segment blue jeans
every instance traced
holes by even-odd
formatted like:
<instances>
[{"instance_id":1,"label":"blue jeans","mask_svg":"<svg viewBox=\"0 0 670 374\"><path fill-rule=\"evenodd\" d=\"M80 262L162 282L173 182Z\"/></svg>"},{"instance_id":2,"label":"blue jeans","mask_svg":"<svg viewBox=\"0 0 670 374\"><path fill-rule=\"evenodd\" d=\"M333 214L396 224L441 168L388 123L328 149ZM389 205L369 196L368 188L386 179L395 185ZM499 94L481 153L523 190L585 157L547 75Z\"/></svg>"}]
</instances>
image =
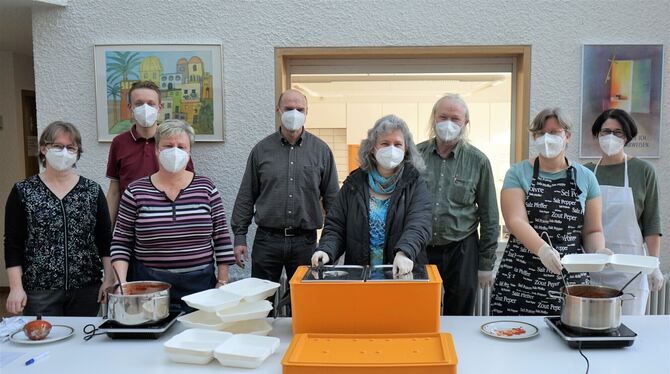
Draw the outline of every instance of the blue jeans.
<instances>
[{"instance_id":1,"label":"blue jeans","mask_svg":"<svg viewBox=\"0 0 670 374\"><path fill-rule=\"evenodd\" d=\"M135 281L148 280L165 282L171 284L170 293L170 312L179 311L190 312L194 310L184 303L181 298L188 295L215 287L217 281L213 264L202 269L183 273L175 273L165 270L147 267L140 262L136 260L133 265L133 278Z\"/></svg>"}]
</instances>

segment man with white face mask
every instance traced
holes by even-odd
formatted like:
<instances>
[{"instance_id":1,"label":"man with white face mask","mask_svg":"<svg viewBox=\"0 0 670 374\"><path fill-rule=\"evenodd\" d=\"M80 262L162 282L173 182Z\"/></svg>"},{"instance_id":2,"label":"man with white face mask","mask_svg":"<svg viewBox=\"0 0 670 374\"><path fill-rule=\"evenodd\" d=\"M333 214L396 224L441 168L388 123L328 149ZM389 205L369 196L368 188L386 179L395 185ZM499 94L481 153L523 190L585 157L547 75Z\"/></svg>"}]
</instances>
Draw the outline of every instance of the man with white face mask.
<instances>
[{"instance_id":1,"label":"man with white face mask","mask_svg":"<svg viewBox=\"0 0 670 374\"><path fill-rule=\"evenodd\" d=\"M289 280L299 265L308 265L316 243L316 230L323 226L322 208L328 211L339 189L334 157L327 144L304 129L307 107L306 97L298 91L290 89L281 94L276 107L281 123L279 129L259 142L251 151L237 197L232 217L232 227L235 237L234 249L237 264L243 268L248 261L247 232L253 218L258 226L251 254L251 276L278 282L284 267Z\"/></svg>"},{"instance_id":2,"label":"man with white face mask","mask_svg":"<svg viewBox=\"0 0 670 374\"><path fill-rule=\"evenodd\" d=\"M161 102L161 92L157 85L151 81L136 81L131 87L128 93L128 114L133 125L131 129L116 136L111 144L108 158L107 171L107 177L111 180L107 195L107 199L112 223L116 218L120 196L129 184L133 181L152 174L158 171L159 166L155 151L155 142L154 138L163 106ZM193 163L189 160L186 170L193 171Z\"/></svg>"},{"instance_id":3,"label":"man with white face mask","mask_svg":"<svg viewBox=\"0 0 670 374\"><path fill-rule=\"evenodd\" d=\"M602 158L596 163L589 163L584 166L594 171L600 185L603 204L602 216L606 245L613 252L622 254L645 255L645 245L649 256L660 257L660 239L662 232L659 203L659 192L657 178L653 165L644 160L626 155L623 147L637 136L637 127L633 118L630 114L620 109L609 109L600 114L592 126L592 134L597 139L602 151ZM631 315L644 315L649 292L661 289L664 279L660 269L656 268L652 274L636 278L625 290L636 295L635 299L623 303L621 313ZM617 288L624 286L634 275L608 269L591 274L592 283Z\"/></svg>"},{"instance_id":4,"label":"man with white face mask","mask_svg":"<svg viewBox=\"0 0 670 374\"><path fill-rule=\"evenodd\" d=\"M478 286L484 287L492 284L494 277L493 270L499 230L498 213L495 188L490 162L485 154L467 142L464 135L469 123L469 113L466 103L457 95L445 95L434 104L430 119L432 138L419 144L418 148L426 163L425 177L432 195L433 228L431 241L426 249L429 263L437 265L444 284L443 315L471 315L474 309L475 297Z\"/></svg>"}]
</instances>

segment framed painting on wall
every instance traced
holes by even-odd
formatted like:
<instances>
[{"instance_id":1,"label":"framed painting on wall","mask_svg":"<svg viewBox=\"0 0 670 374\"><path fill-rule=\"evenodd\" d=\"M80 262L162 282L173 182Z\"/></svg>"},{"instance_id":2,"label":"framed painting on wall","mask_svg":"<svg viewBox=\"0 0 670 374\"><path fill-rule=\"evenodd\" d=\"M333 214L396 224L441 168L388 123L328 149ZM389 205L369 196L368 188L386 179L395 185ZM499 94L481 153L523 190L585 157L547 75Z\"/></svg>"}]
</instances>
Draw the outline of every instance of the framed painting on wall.
<instances>
[{"instance_id":1,"label":"framed painting on wall","mask_svg":"<svg viewBox=\"0 0 670 374\"><path fill-rule=\"evenodd\" d=\"M160 44L156 45L95 45L94 50L98 142L111 141L116 135L129 129L133 125L132 112L128 104L128 91L133 83L140 80L151 80L161 89L161 100L163 108L159 115L159 123L167 119L181 119L193 126L196 134L196 141L223 141L223 93L222 46L217 44L175 45Z\"/></svg>"},{"instance_id":2,"label":"framed painting on wall","mask_svg":"<svg viewBox=\"0 0 670 374\"><path fill-rule=\"evenodd\" d=\"M661 115L663 67L663 45L583 45L582 79L581 131L580 158L597 158L602 155L597 141L592 135L591 128L597 117L605 110L616 108L629 112L635 120L638 128L638 134L625 148L625 152L632 156L647 158L660 158Z\"/></svg>"}]
</instances>

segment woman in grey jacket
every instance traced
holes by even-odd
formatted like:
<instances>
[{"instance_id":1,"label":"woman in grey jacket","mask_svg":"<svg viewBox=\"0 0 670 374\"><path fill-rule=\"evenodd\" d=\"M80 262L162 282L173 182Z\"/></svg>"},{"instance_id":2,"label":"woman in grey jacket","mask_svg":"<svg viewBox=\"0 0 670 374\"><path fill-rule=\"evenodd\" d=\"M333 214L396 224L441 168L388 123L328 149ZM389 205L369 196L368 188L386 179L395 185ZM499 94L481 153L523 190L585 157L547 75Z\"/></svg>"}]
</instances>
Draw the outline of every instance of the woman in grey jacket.
<instances>
[{"instance_id":1,"label":"woman in grey jacket","mask_svg":"<svg viewBox=\"0 0 670 374\"><path fill-rule=\"evenodd\" d=\"M320 242L312 258L312 264L316 267L320 259L324 264L336 260L345 253L345 265L370 265L393 264L393 274L401 276L411 272L415 263L423 264L427 262L425 248L431 234L431 208L430 195L425 182L419 173L425 166L423 160L417 151L406 123L394 114L380 118L368 132L367 139L363 140L359 152L360 168L353 171L344 183L335 202L328 212Z\"/></svg>"}]
</instances>

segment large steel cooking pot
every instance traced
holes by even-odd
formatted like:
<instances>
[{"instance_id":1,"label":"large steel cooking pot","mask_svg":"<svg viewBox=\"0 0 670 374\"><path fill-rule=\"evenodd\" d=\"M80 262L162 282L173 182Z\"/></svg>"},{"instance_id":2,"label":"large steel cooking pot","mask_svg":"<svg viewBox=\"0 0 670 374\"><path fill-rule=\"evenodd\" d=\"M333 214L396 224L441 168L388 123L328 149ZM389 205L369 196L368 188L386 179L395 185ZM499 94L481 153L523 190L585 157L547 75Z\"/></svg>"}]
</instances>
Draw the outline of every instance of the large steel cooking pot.
<instances>
[{"instance_id":1,"label":"large steel cooking pot","mask_svg":"<svg viewBox=\"0 0 670 374\"><path fill-rule=\"evenodd\" d=\"M107 294L107 318L124 325L138 325L160 321L169 315L170 297L170 291L171 285L165 282L151 281L135 281L135 282L122 283L123 295L118 286L108 287L105 291Z\"/></svg>"},{"instance_id":2,"label":"large steel cooking pot","mask_svg":"<svg viewBox=\"0 0 670 374\"><path fill-rule=\"evenodd\" d=\"M633 299L634 295L622 292L617 289L602 286L592 285L572 285L567 287L568 293L565 292L565 287L561 288L561 292L549 291L550 297L562 299L561 322L568 327L578 331L589 332L606 332L618 329L621 323L620 319L622 302ZM622 298L624 295L632 297L627 299Z\"/></svg>"}]
</instances>

